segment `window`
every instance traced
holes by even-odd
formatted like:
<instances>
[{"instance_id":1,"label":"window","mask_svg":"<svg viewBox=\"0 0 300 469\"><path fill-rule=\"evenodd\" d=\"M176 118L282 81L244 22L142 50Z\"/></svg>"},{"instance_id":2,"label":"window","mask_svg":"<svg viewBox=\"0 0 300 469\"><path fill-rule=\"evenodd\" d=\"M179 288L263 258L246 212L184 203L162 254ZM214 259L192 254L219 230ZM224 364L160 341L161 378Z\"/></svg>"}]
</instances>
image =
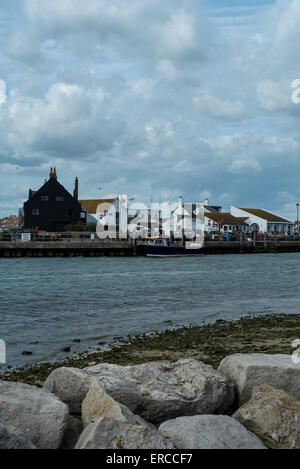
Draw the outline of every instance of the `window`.
<instances>
[{"instance_id":1,"label":"window","mask_svg":"<svg viewBox=\"0 0 300 469\"><path fill-rule=\"evenodd\" d=\"M41 200L44 201L49 201L49 197L47 196L41 196Z\"/></svg>"},{"instance_id":2,"label":"window","mask_svg":"<svg viewBox=\"0 0 300 469\"><path fill-rule=\"evenodd\" d=\"M32 209L32 215L37 216L39 215L39 209Z\"/></svg>"},{"instance_id":3,"label":"window","mask_svg":"<svg viewBox=\"0 0 300 469\"><path fill-rule=\"evenodd\" d=\"M62 196L56 196L56 201L62 202L63 200L64 202L64 197Z\"/></svg>"},{"instance_id":4,"label":"window","mask_svg":"<svg viewBox=\"0 0 300 469\"><path fill-rule=\"evenodd\" d=\"M70 210L70 209L66 211L67 216L69 217L73 217L73 210Z\"/></svg>"}]
</instances>

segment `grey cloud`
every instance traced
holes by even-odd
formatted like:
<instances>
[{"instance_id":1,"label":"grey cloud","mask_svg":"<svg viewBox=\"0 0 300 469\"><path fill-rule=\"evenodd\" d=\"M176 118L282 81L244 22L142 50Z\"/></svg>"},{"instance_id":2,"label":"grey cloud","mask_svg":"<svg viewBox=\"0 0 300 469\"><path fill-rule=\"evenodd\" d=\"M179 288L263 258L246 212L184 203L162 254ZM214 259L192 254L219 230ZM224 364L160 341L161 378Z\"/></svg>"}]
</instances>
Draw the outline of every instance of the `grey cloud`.
<instances>
[{"instance_id":1,"label":"grey cloud","mask_svg":"<svg viewBox=\"0 0 300 469\"><path fill-rule=\"evenodd\" d=\"M59 165L62 179L80 175L82 197L97 196L92 189L103 178L107 192L135 192L139 198L153 193L174 196L180 191L188 201L198 200L204 190L210 191L212 198L220 197L227 204L240 202L270 206L277 192L300 193L296 175L299 168L299 118L300 106L292 105L289 98L291 80L299 77L296 57L299 28L297 3L292 0L279 1L268 9L264 22L257 22L260 33L245 32L226 33L211 24L196 0L184 2L177 0L88 0L84 2L77 0L24 0L25 14L19 23L11 26L3 72L9 91L7 102L0 110L0 131L3 143L12 150L0 161L7 176L18 158L27 165L36 163L36 174L40 177L51 161ZM36 181L23 172L19 179L29 185ZM287 207L290 201L282 201Z\"/></svg>"},{"instance_id":2,"label":"grey cloud","mask_svg":"<svg viewBox=\"0 0 300 469\"><path fill-rule=\"evenodd\" d=\"M206 55L209 47L208 38L210 34L210 24L206 17L199 13L199 3L194 0L188 0L183 4L178 0L166 0L162 2L155 0L150 2L143 0L133 0L126 2L119 0L90 0L86 3L79 0L64 1L58 0L49 1L45 0L24 0L24 26L13 32L8 40L7 51L14 58L26 61L34 60L40 55L41 45L50 40L55 40L56 44L76 53L97 53L97 50L106 54L113 50L118 53L132 55L180 59L197 59ZM29 57L32 50L32 58Z\"/></svg>"}]
</instances>

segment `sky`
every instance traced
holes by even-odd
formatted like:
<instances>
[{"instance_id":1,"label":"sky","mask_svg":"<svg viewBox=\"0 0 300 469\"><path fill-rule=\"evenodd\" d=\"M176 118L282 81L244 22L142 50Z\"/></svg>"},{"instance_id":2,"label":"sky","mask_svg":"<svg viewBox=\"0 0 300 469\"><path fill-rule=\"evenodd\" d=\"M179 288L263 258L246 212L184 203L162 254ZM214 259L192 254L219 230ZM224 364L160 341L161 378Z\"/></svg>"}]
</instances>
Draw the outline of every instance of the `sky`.
<instances>
[{"instance_id":1,"label":"sky","mask_svg":"<svg viewBox=\"0 0 300 469\"><path fill-rule=\"evenodd\" d=\"M292 101L292 82L300 77L300 0L77 0L0 0L0 217L16 213L28 196L28 189L38 190L49 175L50 166L56 166L59 180L69 191L73 191L75 177L79 176L79 195L82 199L102 197L125 193L141 202L175 202L181 194L187 203L201 203L207 196L212 205L222 205L225 211L232 206L267 209L293 220L296 216L296 203L300 201L300 135L300 105Z\"/></svg>"}]
</instances>

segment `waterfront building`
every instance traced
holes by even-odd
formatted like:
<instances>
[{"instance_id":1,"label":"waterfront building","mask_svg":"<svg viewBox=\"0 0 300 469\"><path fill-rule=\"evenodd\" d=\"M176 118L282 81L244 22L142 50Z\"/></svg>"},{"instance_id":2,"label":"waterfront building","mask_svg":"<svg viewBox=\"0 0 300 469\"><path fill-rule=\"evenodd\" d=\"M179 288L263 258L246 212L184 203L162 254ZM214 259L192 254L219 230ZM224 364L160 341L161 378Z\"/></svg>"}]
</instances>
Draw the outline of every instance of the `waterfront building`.
<instances>
[{"instance_id":1,"label":"waterfront building","mask_svg":"<svg viewBox=\"0 0 300 469\"><path fill-rule=\"evenodd\" d=\"M204 216L202 219L200 214L204 214L206 209L205 204L201 203L183 203L183 196L178 196L178 202L175 207L171 212L170 221L170 227L171 235L176 238L182 238L183 234L188 238L190 238L196 234L194 233L204 232ZM220 207L216 207L212 210L217 211ZM166 220L164 220L164 225L166 224Z\"/></svg>"},{"instance_id":2,"label":"waterfront building","mask_svg":"<svg viewBox=\"0 0 300 469\"><path fill-rule=\"evenodd\" d=\"M0 232L5 231L13 230L18 228L19 224L18 221L18 217L14 215L10 215L10 216L0 219Z\"/></svg>"},{"instance_id":3,"label":"waterfront building","mask_svg":"<svg viewBox=\"0 0 300 469\"><path fill-rule=\"evenodd\" d=\"M118 214L119 210L119 201L118 196L114 198L90 199L83 199L79 201L83 210L85 210L87 214L87 224L93 223L96 224L105 217L112 217L114 209ZM109 221L107 219L107 224Z\"/></svg>"},{"instance_id":4,"label":"waterfront building","mask_svg":"<svg viewBox=\"0 0 300 469\"><path fill-rule=\"evenodd\" d=\"M223 212L213 212L211 213L207 212L203 215L205 215L205 232L211 232L218 231L226 233L231 233L237 231L241 231L247 234L250 230L249 224L246 221L248 217L236 217L229 213Z\"/></svg>"},{"instance_id":5,"label":"waterfront building","mask_svg":"<svg viewBox=\"0 0 300 469\"><path fill-rule=\"evenodd\" d=\"M196 218L200 207L203 211L204 215L204 227L203 225L204 232L215 231L219 225L211 218L205 215L213 214L217 214L221 213L222 207L218 205L210 205L209 201L206 197L204 203L187 203L189 204L183 203L183 197L179 195L178 202L176 208L172 211L171 218L171 231L174 233L178 233L182 232L184 226L187 233L191 230L195 231L196 227Z\"/></svg>"},{"instance_id":6,"label":"waterfront building","mask_svg":"<svg viewBox=\"0 0 300 469\"><path fill-rule=\"evenodd\" d=\"M107 198L87 200L80 200L83 209L87 211L87 223L100 223L106 232L106 236L110 238L119 237L126 238L135 232L137 237L147 238L152 228L158 236L159 230L161 213L153 208L147 208L146 205L137 203L129 204L136 198L132 197L130 198L126 195L119 195L114 198Z\"/></svg>"},{"instance_id":7,"label":"waterfront building","mask_svg":"<svg viewBox=\"0 0 300 469\"><path fill-rule=\"evenodd\" d=\"M237 217L246 217L246 222L250 227L250 232L258 232L272 234L283 234L288 235L293 233L293 222L275 214L267 211L263 209L249 208L239 208L232 206L231 209L231 214Z\"/></svg>"},{"instance_id":8,"label":"waterfront building","mask_svg":"<svg viewBox=\"0 0 300 469\"><path fill-rule=\"evenodd\" d=\"M82 208L78 198L78 178L76 178L73 196L58 182L55 168L51 168L49 178L39 190L35 191L29 189L29 199L24 203L23 214L24 218L22 226L26 229L38 228L39 231L56 232L63 232L66 225L73 225L79 222L86 223L86 213Z\"/></svg>"}]
</instances>

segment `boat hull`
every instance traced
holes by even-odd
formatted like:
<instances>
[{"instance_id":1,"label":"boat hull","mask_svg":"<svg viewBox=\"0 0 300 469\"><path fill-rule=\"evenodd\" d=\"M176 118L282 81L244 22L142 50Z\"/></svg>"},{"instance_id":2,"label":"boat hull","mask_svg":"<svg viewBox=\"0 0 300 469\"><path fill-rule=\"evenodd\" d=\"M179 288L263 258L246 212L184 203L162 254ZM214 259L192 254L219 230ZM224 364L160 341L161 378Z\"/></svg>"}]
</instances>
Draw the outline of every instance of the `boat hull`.
<instances>
[{"instance_id":1,"label":"boat hull","mask_svg":"<svg viewBox=\"0 0 300 469\"><path fill-rule=\"evenodd\" d=\"M145 256L150 257L172 257L195 256L201 256L205 254L205 248L188 248L172 246L164 246L146 245L142 245Z\"/></svg>"}]
</instances>

